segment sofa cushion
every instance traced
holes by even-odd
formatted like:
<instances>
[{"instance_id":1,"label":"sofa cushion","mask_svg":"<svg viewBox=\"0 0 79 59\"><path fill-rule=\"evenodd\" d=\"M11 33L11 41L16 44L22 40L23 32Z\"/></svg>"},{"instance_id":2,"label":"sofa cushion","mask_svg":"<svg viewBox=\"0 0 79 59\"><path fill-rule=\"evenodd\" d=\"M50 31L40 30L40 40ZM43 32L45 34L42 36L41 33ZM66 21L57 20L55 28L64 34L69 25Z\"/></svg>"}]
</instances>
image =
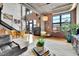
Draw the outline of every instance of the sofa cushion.
<instances>
[{"instance_id":1,"label":"sofa cushion","mask_svg":"<svg viewBox=\"0 0 79 59\"><path fill-rule=\"evenodd\" d=\"M2 35L4 36L0 36L0 46L5 44L11 42L10 37L9 35Z\"/></svg>"},{"instance_id":2,"label":"sofa cushion","mask_svg":"<svg viewBox=\"0 0 79 59\"><path fill-rule=\"evenodd\" d=\"M22 39L18 39L13 41L15 42L19 45L20 49L22 49L26 47L28 47L29 42L26 40L26 41Z\"/></svg>"},{"instance_id":3,"label":"sofa cushion","mask_svg":"<svg viewBox=\"0 0 79 59\"><path fill-rule=\"evenodd\" d=\"M0 48L0 53L1 55L2 51Z\"/></svg>"},{"instance_id":4,"label":"sofa cushion","mask_svg":"<svg viewBox=\"0 0 79 59\"><path fill-rule=\"evenodd\" d=\"M1 51L4 53L10 51L12 48L8 45L3 46L1 47Z\"/></svg>"},{"instance_id":5,"label":"sofa cushion","mask_svg":"<svg viewBox=\"0 0 79 59\"><path fill-rule=\"evenodd\" d=\"M13 42L12 43L8 45L12 48L19 46L17 45Z\"/></svg>"},{"instance_id":6,"label":"sofa cushion","mask_svg":"<svg viewBox=\"0 0 79 59\"><path fill-rule=\"evenodd\" d=\"M1 48L0 50L0 56L3 54Z\"/></svg>"}]
</instances>

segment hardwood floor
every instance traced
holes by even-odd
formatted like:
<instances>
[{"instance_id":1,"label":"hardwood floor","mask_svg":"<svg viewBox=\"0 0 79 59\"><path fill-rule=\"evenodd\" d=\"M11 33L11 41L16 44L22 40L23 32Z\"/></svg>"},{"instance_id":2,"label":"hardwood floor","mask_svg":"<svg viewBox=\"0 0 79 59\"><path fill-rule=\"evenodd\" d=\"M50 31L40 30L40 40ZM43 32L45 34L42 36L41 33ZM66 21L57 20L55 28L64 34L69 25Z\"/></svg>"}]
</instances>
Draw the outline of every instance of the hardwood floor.
<instances>
[{"instance_id":1,"label":"hardwood floor","mask_svg":"<svg viewBox=\"0 0 79 59\"><path fill-rule=\"evenodd\" d=\"M60 38L50 37L49 38L45 38L46 40L57 41L65 43L64 42L66 43L67 42L65 38ZM33 40L37 40L40 36L33 36Z\"/></svg>"},{"instance_id":2,"label":"hardwood floor","mask_svg":"<svg viewBox=\"0 0 79 59\"><path fill-rule=\"evenodd\" d=\"M51 56L54 56L52 55L53 53L56 54L56 56L77 56L77 55L71 44L66 42L67 41L63 38L58 38L52 37L50 38L45 38L45 47L49 48L50 50ZM32 56L33 55L31 49L33 49L36 45L37 40L36 42L36 40L40 37L38 36L34 36L30 37L32 38L32 43L29 44L28 49L27 51L21 54L21 56Z\"/></svg>"}]
</instances>

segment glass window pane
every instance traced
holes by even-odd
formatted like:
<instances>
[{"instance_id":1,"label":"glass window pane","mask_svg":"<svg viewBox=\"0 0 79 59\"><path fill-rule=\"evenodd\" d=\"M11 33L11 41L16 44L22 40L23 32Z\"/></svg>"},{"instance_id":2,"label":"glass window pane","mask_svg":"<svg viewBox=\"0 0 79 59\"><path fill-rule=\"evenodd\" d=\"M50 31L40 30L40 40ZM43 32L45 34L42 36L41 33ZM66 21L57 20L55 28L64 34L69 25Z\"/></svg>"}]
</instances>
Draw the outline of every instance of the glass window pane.
<instances>
[{"instance_id":1,"label":"glass window pane","mask_svg":"<svg viewBox=\"0 0 79 59\"><path fill-rule=\"evenodd\" d=\"M59 15L57 16L53 16L53 23L60 23L60 16Z\"/></svg>"},{"instance_id":2,"label":"glass window pane","mask_svg":"<svg viewBox=\"0 0 79 59\"><path fill-rule=\"evenodd\" d=\"M70 18L64 18L60 21L63 22L70 22Z\"/></svg>"},{"instance_id":3,"label":"glass window pane","mask_svg":"<svg viewBox=\"0 0 79 59\"><path fill-rule=\"evenodd\" d=\"M68 14L62 14L62 18L65 18L70 17L70 13Z\"/></svg>"},{"instance_id":4,"label":"glass window pane","mask_svg":"<svg viewBox=\"0 0 79 59\"><path fill-rule=\"evenodd\" d=\"M53 24L53 30L55 31L59 31L60 29L60 24Z\"/></svg>"},{"instance_id":5,"label":"glass window pane","mask_svg":"<svg viewBox=\"0 0 79 59\"><path fill-rule=\"evenodd\" d=\"M36 20L34 20L34 24L36 24Z\"/></svg>"},{"instance_id":6,"label":"glass window pane","mask_svg":"<svg viewBox=\"0 0 79 59\"><path fill-rule=\"evenodd\" d=\"M28 10L27 13L28 16L30 14Z\"/></svg>"},{"instance_id":7,"label":"glass window pane","mask_svg":"<svg viewBox=\"0 0 79 59\"><path fill-rule=\"evenodd\" d=\"M70 22L70 13L68 14L63 14L61 17L61 22Z\"/></svg>"},{"instance_id":8,"label":"glass window pane","mask_svg":"<svg viewBox=\"0 0 79 59\"><path fill-rule=\"evenodd\" d=\"M28 25L28 21L27 20L26 25Z\"/></svg>"},{"instance_id":9,"label":"glass window pane","mask_svg":"<svg viewBox=\"0 0 79 59\"><path fill-rule=\"evenodd\" d=\"M32 12L32 10L30 10L30 15Z\"/></svg>"},{"instance_id":10,"label":"glass window pane","mask_svg":"<svg viewBox=\"0 0 79 59\"><path fill-rule=\"evenodd\" d=\"M32 30L32 24L30 24L30 30Z\"/></svg>"},{"instance_id":11,"label":"glass window pane","mask_svg":"<svg viewBox=\"0 0 79 59\"><path fill-rule=\"evenodd\" d=\"M53 27L60 27L60 24L53 24Z\"/></svg>"},{"instance_id":12,"label":"glass window pane","mask_svg":"<svg viewBox=\"0 0 79 59\"><path fill-rule=\"evenodd\" d=\"M36 20L32 20L34 21L34 27L36 27Z\"/></svg>"},{"instance_id":13,"label":"glass window pane","mask_svg":"<svg viewBox=\"0 0 79 59\"><path fill-rule=\"evenodd\" d=\"M32 20L28 21L31 23L32 23Z\"/></svg>"},{"instance_id":14,"label":"glass window pane","mask_svg":"<svg viewBox=\"0 0 79 59\"><path fill-rule=\"evenodd\" d=\"M63 13L65 14L61 14L59 15L53 16L53 30L58 31L60 31L60 29L65 23L69 23L70 25L71 17L70 13ZM61 17L61 23L60 21L60 15ZM60 25L61 24L61 27Z\"/></svg>"}]
</instances>

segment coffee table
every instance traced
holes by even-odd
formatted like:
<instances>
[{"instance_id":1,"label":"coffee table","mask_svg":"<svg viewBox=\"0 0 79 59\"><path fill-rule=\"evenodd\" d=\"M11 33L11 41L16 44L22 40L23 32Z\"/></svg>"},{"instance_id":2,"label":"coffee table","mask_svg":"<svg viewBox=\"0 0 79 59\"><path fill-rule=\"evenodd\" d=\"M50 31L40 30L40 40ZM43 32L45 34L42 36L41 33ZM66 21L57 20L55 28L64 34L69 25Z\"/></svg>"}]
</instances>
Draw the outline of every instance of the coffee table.
<instances>
[{"instance_id":1,"label":"coffee table","mask_svg":"<svg viewBox=\"0 0 79 59\"><path fill-rule=\"evenodd\" d=\"M28 50L18 56L35 56L37 55L33 53L32 50L36 45L37 41L34 42L30 44L29 43ZM45 46L50 52L50 56L55 56L55 55L52 49L50 48L45 44L44 48ZM50 43L49 41L48 43Z\"/></svg>"}]
</instances>

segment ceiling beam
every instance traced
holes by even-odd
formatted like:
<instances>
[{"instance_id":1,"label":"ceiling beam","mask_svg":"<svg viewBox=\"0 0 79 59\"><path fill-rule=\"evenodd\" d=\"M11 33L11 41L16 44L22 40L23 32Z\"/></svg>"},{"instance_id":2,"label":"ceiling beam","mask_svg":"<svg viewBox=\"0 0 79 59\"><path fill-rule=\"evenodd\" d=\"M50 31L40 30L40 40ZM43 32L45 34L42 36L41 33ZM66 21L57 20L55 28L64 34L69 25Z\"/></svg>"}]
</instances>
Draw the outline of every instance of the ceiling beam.
<instances>
[{"instance_id":1,"label":"ceiling beam","mask_svg":"<svg viewBox=\"0 0 79 59\"><path fill-rule=\"evenodd\" d=\"M38 11L32 6L28 3L20 3L23 5L27 8L40 15L39 11Z\"/></svg>"}]
</instances>

